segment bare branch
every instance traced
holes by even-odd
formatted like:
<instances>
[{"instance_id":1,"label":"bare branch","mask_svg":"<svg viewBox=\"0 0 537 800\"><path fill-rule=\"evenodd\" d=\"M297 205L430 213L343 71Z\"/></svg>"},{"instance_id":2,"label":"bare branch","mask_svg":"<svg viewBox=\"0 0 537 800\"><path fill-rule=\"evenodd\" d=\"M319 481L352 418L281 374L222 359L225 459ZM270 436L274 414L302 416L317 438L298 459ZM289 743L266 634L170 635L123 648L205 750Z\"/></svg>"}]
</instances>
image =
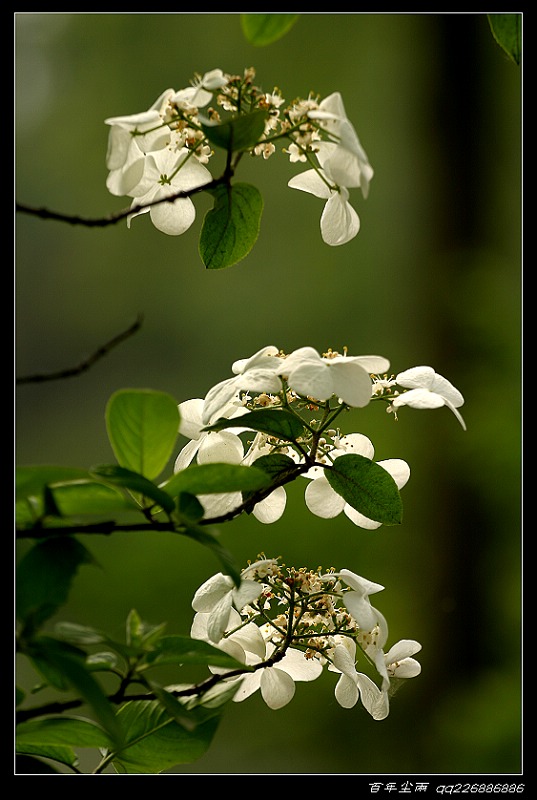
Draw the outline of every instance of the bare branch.
<instances>
[{"instance_id":1,"label":"bare branch","mask_svg":"<svg viewBox=\"0 0 537 800\"><path fill-rule=\"evenodd\" d=\"M16 384L35 383L63 379L79 375L87 370L91 367L99 360L105 356L115 347L134 334L141 326L143 317L139 316L134 324L123 332L119 334L103 345L99 347L96 351L80 364L77 366L50 373L40 373L21 377L16 379Z\"/></svg>"},{"instance_id":2,"label":"bare branch","mask_svg":"<svg viewBox=\"0 0 537 800\"><path fill-rule=\"evenodd\" d=\"M227 174L218 179L215 179L204 185L188 190L178 192L147 204L135 205L100 218L88 218L77 215L71 215L52 211L46 208L38 208L17 202L16 211L45 219L50 219L64 222L75 225L82 225L88 227L104 227L114 224L134 214L162 203L173 202L180 198L186 198L205 191L209 191L229 179Z\"/></svg>"}]
</instances>

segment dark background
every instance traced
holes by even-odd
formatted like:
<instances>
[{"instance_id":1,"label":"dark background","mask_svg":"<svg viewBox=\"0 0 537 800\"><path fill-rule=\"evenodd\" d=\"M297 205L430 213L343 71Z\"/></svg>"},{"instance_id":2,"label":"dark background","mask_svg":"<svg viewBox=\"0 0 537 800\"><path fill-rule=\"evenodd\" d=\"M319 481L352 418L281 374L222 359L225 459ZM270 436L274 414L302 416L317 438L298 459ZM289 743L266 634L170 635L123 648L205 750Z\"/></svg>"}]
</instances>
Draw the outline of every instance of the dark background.
<instances>
[{"instance_id":1,"label":"dark background","mask_svg":"<svg viewBox=\"0 0 537 800\"><path fill-rule=\"evenodd\" d=\"M160 389L180 400L203 396L210 386L229 375L231 363L270 343L288 351L306 345L388 357L394 372L429 363L463 391L466 433L447 409L425 412L402 409L397 423L377 404L349 414L347 432L360 431L373 439L377 458L401 457L409 462L413 476L403 492L404 524L367 533L342 518L330 521L314 518L303 506L303 484L289 487L286 515L271 527L243 518L221 529L222 541L242 564L262 551L295 566L348 568L387 587L374 601L390 622L390 643L410 637L422 642L422 675L395 695L388 720L375 723L361 707L343 711L334 699L335 676L327 674L313 684L298 684L294 701L282 711L271 712L258 696L228 709L210 752L178 773L291 773L512 774L521 771L520 569L521 287L521 71L494 42L485 14L304 14L284 39L264 48L254 48L243 38L238 12L217 14L16 14L16 195L22 203L95 218L126 207L129 200L110 196L106 188L107 117L142 112L167 88L182 89L194 74L218 67L229 73L255 66L258 84L269 92L278 85L286 99L339 91L375 172L367 202L353 189L350 199L361 218L362 230L350 244L330 249L319 238L320 199L286 188L291 176L302 169L279 154L267 162L242 160L238 178L255 184L266 201L258 244L245 260L225 271L205 271L197 251L197 238L210 198L196 198L197 220L184 236L167 238L144 217L99 230L16 215L16 375L73 367L143 314L142 329L83 375L68 380L19 386L16 397L16 463L88 467L113 460L104 425L104 408L113 391L127 387ZM189 633L193 591L220 567L208 551L174 536L120 534L86 543L99 565L82 568L59 618L100 627L119 637L131 607L150 622L168 621L168 633Z\"/></svg>"}]
</instances>

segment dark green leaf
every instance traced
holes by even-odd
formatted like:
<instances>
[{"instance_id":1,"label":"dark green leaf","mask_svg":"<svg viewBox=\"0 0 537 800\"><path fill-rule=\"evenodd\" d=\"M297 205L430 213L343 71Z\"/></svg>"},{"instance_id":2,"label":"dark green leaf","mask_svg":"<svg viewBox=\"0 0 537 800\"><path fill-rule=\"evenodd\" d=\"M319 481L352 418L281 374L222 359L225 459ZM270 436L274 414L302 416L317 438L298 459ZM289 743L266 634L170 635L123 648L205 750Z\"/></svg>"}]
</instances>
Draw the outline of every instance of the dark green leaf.
<instances>
[{"instance_id":1,"label":"dark green leaf","mask_svg":"<svg viewBox=\"0 0 537 800\"><path fill-rule=\"evenodd\" d=\"M26 755L39 756L42 758L47 758L71 767L76 766L78 762L78 758L74 752L70 747L51 746L39 745L20 745L16 743L16 751L18 756ZM31 771L43 772L43 762L35 758L35 766L40 765L41 769L32 769ZM19 766L22 762L17 757L17 769L19 772ZM50 771L56 772L55 769Z\"/></svg>"},{"instance_id":2,"label":"dark green leaf","mask_svg":"<svg viewBox=\"0 0 537 800\"><path fill-rule=\"evenodd\" d=\"M89 475L87 470L57 466L44 465L42 466L27 466L17 467L16 472L16 499L19 500L30 497L42 497L45 486L57 483L88 478Z\"/></svg>"},{"instance_id":3,"label":"dark green leaf","mask_svg":"<svg viewBox=\"0 0 537 800\"><path fill-rule=\"evenodd\" d=\"M102 465L91 468L91 474L107 482L127 489L135 494L139 494L151 500L170 514L175 510L175 503L172 497L142 475L125 468L114 465Z\"/></svg>"},{"instance_id":4,"label":"dark green leaf","mask_svg":"<svg viewBox=\"0 0 537 800\"><path fill-rule=\"evenodd\" d=\"M73 537L63 537L60 539L52 538L39 542L27 553L18 566L16 585L17 615L27 630L38 629L67 599L72 581L79 567L83 564L94 563L91 554Z\"/></svg>"},{"instance_id":5,"label":"dark green leaf","mask_svg":"<svg viewBox=\"0 0 537 800\"><path fill-rule=\"evenodd\" d=\"M120 465L142 475L151 480L157 477L165 467L172 453L178 433L179 421L179 412L177 402L167 393L150 390L125 390L117 391L110 399L106 411L106 422L109 438L116 457Z\"/></svg>"},{"instance_id":6,"label":"dark green leaf","mask_svg":"<svg viewBox=\"0 0 537 800\"><path fill-rule=\"evenodd\" d=\"M19 724L16 729L16 744L18 752L30 752L28 748L65 747L107 747L112 746L112 742L105 730L96 723L87 719L62 715L30 720Z\"/></svg>"},{"instance_id":7,"label":"dark green leaf","mask_svg":"<svg viewBox=\"0 0 537 800\"><path fill-rule=\"evenodd\" d=\"M288 456L278 453L274 453L269 455L263 456L255 460L255 467L265 472L270 478L272 483L283 481L287 482L287 479L298 476L300 469L296 463ZM256 493L243 492L243 500L247 501L254 497Z\"/></svg>"},{"instance_id":8,"label":"dark green leaf","mask_svg":"<svg viewBox=\"0 0 537 800\"><path fill-rule=\"evenodd\" d=\"M259 409L232 419L221 418L215 423L204 430L217 431L233 427L249 428L288 442L294 442L304 435L304 423L293 414L285 409Z\"/></svg>"},{"instance_id":9,"label":"dark green leaf","mask_svg":"<svg viewBox=\"0 0 537 800\"><path fill-rule=\"evenodd\" d=\"M92 709L101 725L107 733L110 739L119 744L122 740L122 732L113 708L102 689L93 676L85 663L85 654L78 652L68 644L47 636L33 640L29 654L38 668L42 665L48 665L62 675L69 686L75 689Z\"/></svg>"},{"instance_id":10,"label":"dark green leaf","mask_svg":"<svg viewBox=\"0 0 537 800\"><path fill-rule=\"evenodd\" d=\"M215 200L213 209L209 210L205 217L200 236L199 248L200 256L207 269L219 269L231 266L247 256L258 238L263 204L262 196L256 188L248 184L240 183L232 186L220 186L213 192Z\"/></svg>"},{"instance_id":11,"label":"dark green leaf","mask_svg":"<svg viewBox=\"0 0 537 800\"><path fill-rule=\"evenodd\" d=\"M188 731L173 720L159 702L135 701L124 705L119 711L118 716L126 733L127 744L115 757L113 762L117 772L131 774L157 774L178 764L191 763L204 754L210 745L218 726L219 717L214 717L199 725L192 731Z\"/></svg>"},{"instance_id":12,"label":"dark green leaf","mask_svg":"<svg viewBox=\"0 0 537 800\"><path fill-rule=\"evenodd\" d=\"M126 626L126 639L129 646L139 650L141 649L146 650L152 648L161 637L166 627L166 623L152 624L145 622L139 615L135 609L131 609L127 617Z\"/></svg>"},{"instance_id":13,"label":"dark green leaf","mask_svg":"<svg viewBox=\"0 0 537 800\"><path fill-rule=\"evenodd\" d=\"M74 516L87 516L92 515L109 517L113 515L139 509L134 502L116 489L87 479L52 486L51 491L59 511L63 517Z\"/></svg>"},{"instance_id":14,"label":"dark green leaf","mask_svg":"<svg viewBox=\"0 0 537 800\"><path fill-rule=\"evenodd\" d=\"M190 638L186 636L170 635L161 638L157 643L154 650L147 655L147 662L154 664L174 664L178 665L189 664L207 665L231 669L241 668L248 669L243 664L217 648L204 641Z\"/></svg>"},{"instance_id":15,"label":"dark green leaf","mask_svg":"<svg viewBox=\"0 0 537 800\"><path fill-rule=\"evenodd\" d=\"M188 523L195 523L200 521L204 515L204 508L197 498L193 495L186 492L183 492L178 495L176 504L178 515Z\"/></svg>"},{"instance_id":16,"label":"dark green leaf","mask_svg":"<svg viewBox=\"0 0 537 800\"><path fill-rule=\"evenodd\" d=\"M168 481L161 485L169 496L174 497L184 492L194 495L198 495L263 489L269 485L270 481L267 475L254 467L221 463L192 465L172 476Z\"/></svg>"},{"instance_id":17,"label":"dark green leaf","mask_svg":"<svg viewBox=\"0 0 537 800\"><path fill-rule=\"evenodd\" d=\"M299 18L300 14L241 14L241 25L245 37L252 45L259 46L264 46L272 43L285 35Z\"/></svg>"},{"instance_id":18,"label":"dark green leaf","mask_svg":"<svg viewBox=\"0 0 537 800\"><path fill-rule=\"evenodd\" d=\"M522 30L522 14L488 14L488 18L492 33L496 41L504 51L517 65L520 64L522 44L521 40Z\"/></svg>"},{"instance_id":19,"label":"dark green leaf","mask_svg":"<svg viewBox=\"0 0 537 800\"><path fill-rule=\"evenodd\" d=\"M214 535L207 530L200 527L188 526L180 533L193 539L202 545L210 549L219 561L224 572L232 577L237 587L240 583L240 570L237 566L232 556L222 545Z\"/></svg>"},{"instance_id":20,"label":"dark green leaf","mask_svg":"<svg viewBox=\"0 0 537 800\"><path fill-rule=\"evenodd\" d=\"M389 473L373 461L357 454L347 454L337 458L331 468L325 468L324 473L332 488L345 499L348 504L368 518L387 525L399 524L402 520L402 503L398 487Z\"/></svg>"},{"instance_id":21,"label":"dark green leaf","mask_svg":"<svg viewBox=\"0 0 537 800\"><path fill-rule=\"evenodd\" d=\"M238 116L217 125L207 122L201 126L205 134L211 143L230 152L237 152L253 148L259 141L264 131L266 121L268 117L268 112L264 110L258 110Z\"/></svg>"}]
</instances>

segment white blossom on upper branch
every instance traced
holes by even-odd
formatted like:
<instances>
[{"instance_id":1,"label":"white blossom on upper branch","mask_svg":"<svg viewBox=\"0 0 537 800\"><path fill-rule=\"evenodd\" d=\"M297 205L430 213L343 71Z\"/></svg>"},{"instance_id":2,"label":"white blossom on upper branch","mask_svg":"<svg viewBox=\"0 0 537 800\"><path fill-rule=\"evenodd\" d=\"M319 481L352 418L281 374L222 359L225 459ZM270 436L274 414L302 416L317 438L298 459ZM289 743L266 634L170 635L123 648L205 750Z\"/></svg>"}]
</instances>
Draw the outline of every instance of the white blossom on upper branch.
<instances>
[{"instance_id":1,"label":"white blossom on upper branch","mask_svg":"<svg viewBox=\"0 0 537 800\"><path fill-rule=\"evenodd\" d=\"M195 216L188 194L216 178L208 171L192 168L209 164L215 154L206 127L217 126L259 112L266 113L263 129L256 141L240 149L240 156L244 151L268 161L276 152L280 143L291 164L306 163L311 168L289 180L289 186L314 194L326 201L321 218L321 233L324 241L333 246L344 244L356 236L360 227L358 215L349 202L349 189L359 187L366 199L373 172L367 156L346 113L340 92L335 92L322 99L312 94L287 104L279 89L265 91L255 84L255 69L249 68L241 75L228 74L217 68L193 77L191 85L177 91L171 88L162 93L147 111L130 115L109 117L104 121L110 128L106 163L109 171L106 183L110 193L134 198L133 206L148 206L132 215L143 213L151 207L150 218L158 229L170 235L179 235L189 228ZM178 193L187 194L173 203L153 205L158 201Z\"/></svg>"}]
</instances>

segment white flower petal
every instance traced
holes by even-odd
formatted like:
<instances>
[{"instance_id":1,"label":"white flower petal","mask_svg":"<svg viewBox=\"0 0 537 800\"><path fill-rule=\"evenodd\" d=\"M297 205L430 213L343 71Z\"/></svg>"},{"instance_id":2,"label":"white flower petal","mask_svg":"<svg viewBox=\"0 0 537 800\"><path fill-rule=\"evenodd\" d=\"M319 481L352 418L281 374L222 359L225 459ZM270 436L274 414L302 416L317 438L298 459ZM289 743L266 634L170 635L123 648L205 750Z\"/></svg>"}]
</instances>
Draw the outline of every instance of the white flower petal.
<instances>
[{"instance_id":1,"label":"white flower petal","mask_svg":"<svg viewBox=\"0 0 537 800\"><path fill-rule=\"evenodd\" d=\"M328 199L331 193L329 188L326 183L319 175L317 171L312 169L295 176L288 182L288 186L314 195L322 199Z\"/></svg>"},{"instance_id":2,"label":"white flower petal","mask_svg":"<svg viewBox=\"0 0 537 800\"><path fill-rule=\"evenodd\" d=\"M233 579L228 575L221 573L217 573L211 577L200 586L195 593L192 602L192 608L198 612L210 612L220 601L224 597L230 593L234 586ZM231 607L231 597L228 606Z\"/></svg>"},{"instance_id":3,"label":"white flower petal","mask_svg":"<svg viewBox=\"0 0 537 800\"><path fill-rule=\"evenodd\" d=\"M355 525L366 530L375 530L381 527L382 523L368 518L348 504L345 504L344 508L344 512L348 519Z\"/></svg>"},{"instance_id":4,"label":"white flower petal","mask_svg":"<svg viewBox=\"0 0 537 800\"><path fill-rule=\"evenodd\" d=\"M339 494L334 491L324 476L315 479L309 483L305 491L305 500L307 508L315 515L325 519L330 519L336 517L344 509L345 501Z\"/></svg>"},{"instance_id":5,"label":"white flower petal","mask_svg":"<svg viewBox=\"0 0 537 800\"><path fill-rule=\"evenodd\" d=\"M360 691L360 698L364 707L371 715L374 719L379 720L385 719L388 715L389 711L389 702L387 693L380 690L373 681L372 681L365 675L361 673L357 673L356 679L358 687Z\"/></svg>"},{"instance_id":6,"label":"white flower petal","mask_svg":"<svg viewBox=\"0 0 537 800\"><path fill-rule=\"evenodd\" d=\"M310 681L314 680L321 675L323 667L317 659L307 659L302 651L291 648L289 648L283 658L277 665L280 670L283 670L291 676L294 681Z\"/></svg>"},{"instance_id":7,"label":"white flower petal","mask_svg":"<svg viewBox=\"0 0 537 800\"><path fill-rule=\"evenodd\" d=\"M233 602L238 611L240 611L258 597L262 593L263 589L261 584L252 580L246 579L241 581L240 586L233 590Z\"/></svg>"},{"instance_id":8,"label":"white flower petal","mask_svg":"<svg viewBox=\"0 0 537 800\"><path fill-rule=\"evenodd\" d=\"M295 685L293 680L287 673L276 667L268 667L263 670L261 675L260 686L262 696L269 708L276 710L285 706L291 701L295 693Z\"/></svg>"},{"instance_id":9,"label":"white flower petal","mask_svg":"<svg viewBox=\"0 0 537 800\"><path fill-rule=\"evenodd\" d=\"M243 445L241 439L234 433L227 431L211 432L206 435L200 445L197 459L199 464L219 463L236 464L240 464L244 454Z\"/></svg>"},{"instance_id":10,"label":"white flower petal","mask_svg":"<svg viewBox=\"0 0 537 800\"><path fill-rule=\"evenodd\" d=\"M357 454L369 459L372 460L374 456L374 447L370 439L361 433L351 433L340 438L337 449L338 455L341 454L348 453Z\"/></svg>"},{"instance_id":11,"label":"white flower petal","mask_svg":"<svg viewBox=\"0 0 537 800\"><path fill-rule=\"evenodd\" d=\"M258 663L264 659L266 655L266 643L261 632L259 627L252 622L240 628L229 636L229 638L239 643L248 656L248 664ZM249 657L254 655L254 659Z\"/></svg>"},{"instance_id":12,"label":"white flower petal","mask_svg":"<svg viewBox=\"0 0 537 800\"><path fill-rule=\"evenodd\" d=\"M388 664L405 659L416 654L422 649L422 645L418 641L405 639L399 641L391 647L385 655L386 663Z\"/></svg>"},{"instance_id":13,"label":"white flower petal","mask_svg":"<svg viewBox=\"0 0 537 800\"><path fill-rule=\"evenodd\" d=\"M405 392L395 397L392 404L396 408L407 406L417 409L432 409L439 408L445 405L445 400L439 395L425 388L415 388Z\"/></svg>"},{"instance_id":14,"label":"white flower petal","mask_svg":"<svg viewBox=\"0 0 537 800\"><path fill-rule=\"evenodd\" d=\"M203 426L202 419L202 414L204 402L203 399L197 398L185 401L179 404L179 412L180 416L179 433L190 439L198 439L201 434L201 430Z\"/></svg>"},{"instance_id":15,"label":"white flower petal","mask_svg":"<svg viewBox=\"0 0 537 800\"><path fill-rule=\"evenodd\" d=\"M352 655L348 648L343 644L338 644L334 649L332 660L335 667L344 674L353 678L356 672L355 663L355 653Z\"/></svg>"},{"instance_id":16,"label":"white flower petal","mask_svg":"<svg viewBox=\"0 0 537 800\"><path fill-rule=\"evenodd\" d=\"M355 210L347 201L348 193L344 187L340 187L340 192L333 193L326 203L321 216L320 225L323 241L330 246L337 246L342 245L348 242L356 236L360 229L360 220Z\"/></svg>"},{"instance_id":17,"label":"white flower petal","mask_svg":"<svg viewBox=\"0 0 537 800\"><path fill-rule=\"evenodd\" d=\"M270 524L280 519L284 512L286 504L287 495L284 487L278 487L266 498L255 505L253 512L254 517L263 524Z\"/></svg>"},{"instance_id":18,"label":"white flower petal","mask_svg":"<svg viewBox=\"0 0 537 800\"><path fill-rule=\"evenodd\" d=\"M196 454L201 444L200 440L191 440L179 453L174 464L174 472L176 473L189 466Z\"/></svg>"},{"instance_id":19,"label":"white flower petal","mask_svg":"<svg viewBox=\"0 0 537 800\"><path fill-rule=\"evenodd\" d=\"M220 599L209 613L209 617L207 623L207 633L211 642L216 643L220 642L226 630L229 618L229 614L232 600L231 592Z\"/></svg>"},{"instance_id":20,"label":"white flower petal","mask_svg":"<svg viewBox=\"0 0 537 800\"><path fill-rule=\"evenodd\" d=\"M338 703L341 707L349 709L355 706L359 698L360 694L355 680L345 674L342 674L337 683L335 689L335 696Z\"/></svg>"},{"instance_id":21,"label":"white flower petal","mask_svg":"<svg viewBox=\"0 0 537 800\"><path fill-rule=\"evenodd\" d=\"M378 461L377 464L385 469L391 476L394 480L398 488L401 489L405 486L409 479L410 475L410 467L403 459L389 459Z\"/></svg>"},{"instance_id":22,"label":"white flower petal","mask_svg":"<svg viewBox=\"0 0 537 800\"><path fill-rule=\"evenodd\" d=\"M167 235L180 235L187 231L195 220L196 213L194 205L189 198L177 198L176 201L161 203L150 208L150 214L151 219L156 228ZM166 194L171 194L175 192L169 192Z\"/></svg>"},{"instance_id":23,"label":"white flower petal","mask_svg":"<svg viewBox=\"0 0 537 800\"><path fill-rule=\"evenodd\" d=\"M209 390L205 396L202 417L202 421L204 425L208 425L222 415L223 410L236 395L238 390L236 382L236 378L230 378L218 383Z\"/></svg>"},{"instance_id":24,"label":"white flower petal","mask_svg":"<svg viewBox=\"0 0 537 800\"><path fill-rule=\"evenodd\" d=\"M261 671L246 674L241 680L241 684L238 690L233 697L233 702L242 702L258 690L260 686L261 676Z\"/></svg>"},{"instance_id":25,"label":"white flower petal","mask_svg":"<svg viewBox=\"0 0 537 800\"><path fill-rule=\"evenodd\" d=\"M371 399L372 391L372 382L369 373L364 370L361 365L350 359L345 362L345 359L335 360L328 365L333 379L334 389L334 394L341 399L348 405L359 408L365 407Z\"/></svg>"}]
</instances>

